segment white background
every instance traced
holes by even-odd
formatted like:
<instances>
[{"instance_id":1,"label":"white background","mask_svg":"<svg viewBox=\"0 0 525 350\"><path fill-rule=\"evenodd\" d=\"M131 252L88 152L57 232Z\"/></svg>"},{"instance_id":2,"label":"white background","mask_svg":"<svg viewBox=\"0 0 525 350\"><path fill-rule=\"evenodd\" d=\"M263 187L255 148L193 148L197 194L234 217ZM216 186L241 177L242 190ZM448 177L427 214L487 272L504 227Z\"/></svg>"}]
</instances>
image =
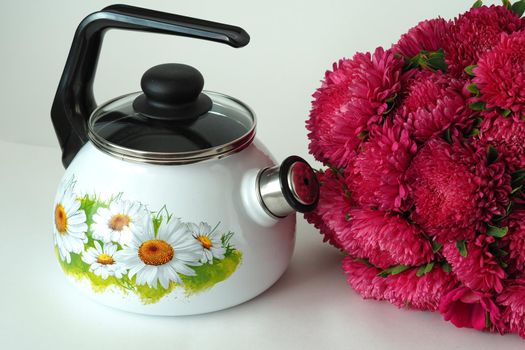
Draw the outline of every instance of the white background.
<instances>
[{"instance_id":1,"label":"white background","mask_svg":"<svg viewBox=\"0 0 525 350\"><path fill-rule=\"evenodd\" d=\"M230 310L194 317L170 318L145 317L112 310L86 300L67 286L53 254L50 214L55 187L62 173L59 153L49 115L50 108L75 29L84 16L112 3L108 1L63 0L59 1L2 0L0 6L0 205L0 349L107 349L111 348L246 349L292 348L309 349L514 349L523 348L524 341L513 335L502 337L456 328L436 314L401 310L384 302L364 301L347 286L340 268L341 254L323 243L315 229L298 218L297 248L289 269L277 284L258 298ZM304 123L308 115L312 94L332 62L342 57L350 57L357 51L370 51L381 45L387 47L420 20L437 16L451 18L471 5L471 1L402 0L347 1L250 1L246 0L172 1L151 0L128 2L134 5L241 26L251 35L251 42L246 48L234 49L220 44L169 36L110 30L104 43L95 84L95 96L99 102L138 89L141 73L158 63L181 62L196 66L205 76L206 88L235 96L253 107L259 117L258 135L280 161L290 153L309 158Z\"/></svg>"}]
</instances>

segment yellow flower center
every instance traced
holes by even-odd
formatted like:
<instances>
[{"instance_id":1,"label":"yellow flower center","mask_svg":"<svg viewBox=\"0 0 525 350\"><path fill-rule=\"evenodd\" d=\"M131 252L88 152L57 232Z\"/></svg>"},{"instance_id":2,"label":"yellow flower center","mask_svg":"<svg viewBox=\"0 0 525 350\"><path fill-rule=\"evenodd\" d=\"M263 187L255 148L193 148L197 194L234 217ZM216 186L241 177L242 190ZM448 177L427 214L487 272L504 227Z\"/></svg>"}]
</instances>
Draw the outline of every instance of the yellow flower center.
<instances>
[{"instance_id":1,"label":"yellow flower center","mask_svg":"<svg viewBox=\"0 0 525 350\"><path fill-rule=\"evenodd\" d=\"M205 249L209 249L212 247L212 243L210 239L206 236L200 235L195 238L202 244L202 245Z\"/></svg>"},{"instance_id":2,"label":"yellow flower center","mask_svg":"<svg viewBox=\"0 0 525 350\"><path fill-rule=\"evenodd\" d=\"M117 214L112 216L109 222L109 226L112 230L117 231L122 231L124 227L128 226L131 222L131 218L127 215L123 214Z\"/></svg>"},{"instance_id":3,"label":"yellow flower center","mask_svg":"<svg viewBox=\"0 0 525 350\"><path fill-rule=\"evenodd\" d=\"M174 256L174 251L172 247L165 241L155 239L157 240L150 240L143 242L139 248L138 253L139 258L147 265L152 265L157 266L165 264L172 260Z\"/></svg>"},{"instance_id":4,"label":"yellow flower center","mask_svg":"<svg viewBox=\"0 0 525 350\"><path fill-rule=\"evenodd\" d=\"M98 255L97 260L98 263L105 265L110 265L115 263L114 259L109 255L104 253Z\"/></svg>"},{"instance_id":5,"label":"yellow flower center","mask_svg":"<svg viewBox=\"0 0 525 350\"><path fill-rule=\"evenodd\" d=\"M56 204L55 213L55 223L57 231L62 235L64 235L67 233L68 221L65 209L61 203Z\"/></svg>"}]
</instances>

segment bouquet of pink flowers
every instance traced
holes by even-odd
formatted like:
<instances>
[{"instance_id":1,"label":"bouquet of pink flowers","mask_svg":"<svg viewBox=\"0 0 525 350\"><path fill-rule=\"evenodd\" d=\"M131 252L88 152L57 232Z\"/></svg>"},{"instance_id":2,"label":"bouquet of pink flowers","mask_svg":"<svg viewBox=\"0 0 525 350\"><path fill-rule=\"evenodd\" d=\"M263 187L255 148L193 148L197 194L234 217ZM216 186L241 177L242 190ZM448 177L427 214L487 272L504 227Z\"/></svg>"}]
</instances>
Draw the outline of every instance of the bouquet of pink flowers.
<instances>
[{"instance_id":1,"label":"bouquet of pink flowers","mask_svg":"<svg viewBox=\"0 0 525 350\"><path fill-rule=\"evenodd\" d=\"M331 244L347 253L342 265L350 285L365 298L386 300L398 306L422 310L438 311L456 326L503 333L513 332L525 337L525 19L521 18L525 9L525 0L512 4L506 1L500 6L483 6L479 0L470 10L451 21L440 18L423 21L408 31L388 50L379 47L372 53L356 53L352 59L341 59L327 72L320 88L315 93L308 125L311 153L328 167L317 174L322 188L318 209L305 217L317 227Z\"/></svg>"}]
</instances>

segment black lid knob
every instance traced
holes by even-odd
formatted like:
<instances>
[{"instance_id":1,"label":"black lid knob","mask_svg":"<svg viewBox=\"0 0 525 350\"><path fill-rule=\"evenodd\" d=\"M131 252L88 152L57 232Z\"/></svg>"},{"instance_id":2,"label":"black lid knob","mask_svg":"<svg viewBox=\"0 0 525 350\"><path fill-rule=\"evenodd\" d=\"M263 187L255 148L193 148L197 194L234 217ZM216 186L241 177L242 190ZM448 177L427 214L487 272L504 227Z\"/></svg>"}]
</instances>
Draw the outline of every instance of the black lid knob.
<instances>
[{"instance_id":1,"label":"black lid knob","mask_svg":"<svg viewBox=\"0 0 525 350\"><path fill-rule=\"evenodd\" d=\"M182 64L161 64L153 67L147 70L142 77L141 82L141 86L143 93L134 100L133 106L136 111L152 119L179 121L187 121L195 119L209 111L212 106L212 100L206 95L201 93L204 85L204 80L202 74L196 69L188 65Z\"/></svg>"}]
</instances>

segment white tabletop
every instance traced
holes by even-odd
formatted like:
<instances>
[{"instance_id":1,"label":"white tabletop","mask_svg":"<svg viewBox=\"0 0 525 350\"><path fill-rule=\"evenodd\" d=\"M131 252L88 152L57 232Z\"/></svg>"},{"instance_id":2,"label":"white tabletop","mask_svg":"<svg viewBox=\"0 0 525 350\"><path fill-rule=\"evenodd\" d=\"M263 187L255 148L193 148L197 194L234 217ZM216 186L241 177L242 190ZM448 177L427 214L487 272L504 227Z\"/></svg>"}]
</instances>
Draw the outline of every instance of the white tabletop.
<instances>
[{"instance_id":1,"label":"white tabletop","mask_svg":"<svg viewBox=\"0 0 525 350\"><path fill-rule=\"evenodd\" d=\"M182 317L156 317L135 315L98 305L77 293L64 278L53 252L51 217L52 198L63 170L58 149L0 142L0 271L0 349L7 349L191 349L331 349L523 349L525 341L515 335L500 336L482 333L468 329L457 329L436 313L403 310L384 302L362 300L347 284L340 268L341 253L321 241L321 236L302 219L298 219L298 233L295 255L288 270L274 286L258 297L237 307L205 315Z\"/></svg>"}]
</instances>

